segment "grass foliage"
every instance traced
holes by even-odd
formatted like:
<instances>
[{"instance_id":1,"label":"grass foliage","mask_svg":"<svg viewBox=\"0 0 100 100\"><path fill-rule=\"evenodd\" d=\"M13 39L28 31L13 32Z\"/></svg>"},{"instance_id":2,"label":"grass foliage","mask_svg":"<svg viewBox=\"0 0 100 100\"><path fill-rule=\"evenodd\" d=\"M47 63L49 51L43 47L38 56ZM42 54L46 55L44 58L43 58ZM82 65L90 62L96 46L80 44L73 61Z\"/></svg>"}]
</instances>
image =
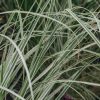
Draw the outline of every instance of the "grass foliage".
<instances>
[{"instance_id":1,"label":"grass foliage","mask_svg":"<svg viewBox=\"0 0 100 100\"><path fill-rule=\"evenodd\" d=\"M40 0L33 0L35 1L29 0L9 0L6 2L2 2L6 9L4 12L0 12L0 16L6 16L6 22L0 26L0 100L2 100L9 95L15 100L63 100L62 98L67 95L71 97L74 100L96 100L96 99L100 100L100 41L100 13L99 0Z\"/></svg>"}]
</instances>

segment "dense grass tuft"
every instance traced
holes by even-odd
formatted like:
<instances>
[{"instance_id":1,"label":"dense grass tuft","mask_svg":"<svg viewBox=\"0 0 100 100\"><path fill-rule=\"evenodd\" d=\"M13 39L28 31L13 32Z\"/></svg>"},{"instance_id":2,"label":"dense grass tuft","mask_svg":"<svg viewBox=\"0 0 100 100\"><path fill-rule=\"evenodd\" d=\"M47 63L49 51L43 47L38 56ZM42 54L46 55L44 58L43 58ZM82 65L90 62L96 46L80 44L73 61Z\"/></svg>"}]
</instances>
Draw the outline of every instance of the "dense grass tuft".
<instances>
[{"instance_id":1,"label":"dense grass tuft","mask_svg":"<svg viewBox=\"0 0 100 100\"><path fill-rule=\"evenodd\" d=\"M5 98L10 97L14 100L63 100L64 98L68 98L74 100L96 100L96 99L100 100L100 74L99 76L100 70L100 34L100 12L99 1L95 0L53 0L33 0L35 1L29 0L10 0L6 2L0 2L0 4L4 5L0 14L0 56L0 100L2 100Z\"/></svg>"}]
</instances>

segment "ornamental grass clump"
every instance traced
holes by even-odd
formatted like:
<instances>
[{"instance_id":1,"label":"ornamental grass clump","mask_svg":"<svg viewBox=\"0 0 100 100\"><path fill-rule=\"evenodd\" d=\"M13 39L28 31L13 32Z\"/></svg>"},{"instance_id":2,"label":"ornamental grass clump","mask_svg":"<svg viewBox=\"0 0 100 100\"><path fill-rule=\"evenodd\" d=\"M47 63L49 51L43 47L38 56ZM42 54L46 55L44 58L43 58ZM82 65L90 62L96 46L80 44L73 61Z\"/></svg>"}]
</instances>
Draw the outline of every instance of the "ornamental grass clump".
<instances>
[{"instance_id":1,"label":"ornamental grass clump","mask_svg":"<svg viewBox=\"0 0 100 100\"><path fill-rule=\"evenodd\" d=\"M58 0L35 0L34 2L26 0L21 1L17 0L12 1L6 2L5 11L0 12L0 16L6 16L5 22L0 27L0 100L7 98L12 98L12 100L65 100L93 100L100 99L100 74L99 76L100 70L100 38L99 33L100 35L100 29L99 6L97 2L93 0L88 0L83 2L81 6L77 6L81 3L76 0L76 2L73 0L67 0L69 1L63 0L64 1ZM12 6L9 6L11 2Z\"/></svg>"}]
</instances>

